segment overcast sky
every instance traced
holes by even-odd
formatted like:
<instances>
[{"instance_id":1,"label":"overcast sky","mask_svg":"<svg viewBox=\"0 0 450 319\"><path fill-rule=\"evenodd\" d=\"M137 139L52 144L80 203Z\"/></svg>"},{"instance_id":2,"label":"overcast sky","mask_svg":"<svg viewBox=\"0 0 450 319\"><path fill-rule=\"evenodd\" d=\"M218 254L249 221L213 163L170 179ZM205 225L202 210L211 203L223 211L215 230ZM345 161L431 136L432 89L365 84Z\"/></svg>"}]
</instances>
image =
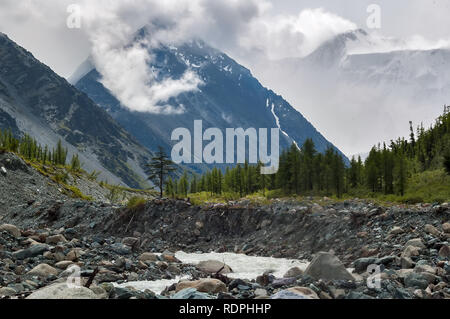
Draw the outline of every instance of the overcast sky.
<instances>
[{"instance_id":1,"label":"overcast sky","mask_svg":"<svg viewBox=\"0 0 450 319\"><path fill-rule=\"evenodd\" d=\"M406 39L415 36L428 41L448 41L450 37L450 0L425 1L421 0L271 0L86 0L0 0L0 30L29 51L63 77L69 77L86 58L92 54L106 80L111 79L108 88L113 88L124 103L129 102L135 105L164 100L170 95L193 89L198 85L198 79L188 73L182 82L161 93L168 85L154 88L136 84L131 91L128 84L144 80L151 84L153 79L142 73L124 75L122 83L111 83L124 70L139 69L139 64L149 58L138 50L124 52L118 49L135 30L150 21L154 25L152 45L165 41L181 41L188 36L201 37L245 64L259 54L271 59L303 56L334 35L354 28L365 28L368 16L367 7L375 2L381 9L381 33L385 36ZM69 4L80 4L83 11L80 30L67 28L68 8ZM343 140L327 136L327 129L311 114L305 114L329 140ZM352 152L350 140L337 146ZM135 61L131 66L125 59ZM251 70L257 75L259 70ZM157 29L161 24L166 27Z\"/></svg>"}]
</instances>

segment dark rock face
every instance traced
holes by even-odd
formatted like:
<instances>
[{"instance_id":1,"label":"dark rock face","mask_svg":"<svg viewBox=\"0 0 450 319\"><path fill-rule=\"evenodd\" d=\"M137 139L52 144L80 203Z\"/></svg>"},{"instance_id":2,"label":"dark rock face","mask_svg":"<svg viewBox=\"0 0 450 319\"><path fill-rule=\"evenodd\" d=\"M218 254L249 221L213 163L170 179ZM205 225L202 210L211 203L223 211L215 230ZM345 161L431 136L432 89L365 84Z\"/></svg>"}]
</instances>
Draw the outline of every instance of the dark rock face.
<instances>
[{"instance_id":1,"label":"dark rock face","mask_svg":"<svg viewBox=\"0 0 450 319\"><path fill-rule=\"evenodd\" d=\"M20 130L25 130L43 144L56 144L59 138L85 156L85 161L93 161L103 166L105 170L119 177L125 184L136 187L144 184L141 176L130 168L129 163L133 162L138 166L143 165L150 156L149 152L142 147L101 108L96 105L88 96L78 90L56 74L49 68L35 59L33 55L13 42L5 34L0 34L0 128L10 127L17 136ZM18 127L16 119L23 123L25 127Z\"/></svg>"}]
</instances>

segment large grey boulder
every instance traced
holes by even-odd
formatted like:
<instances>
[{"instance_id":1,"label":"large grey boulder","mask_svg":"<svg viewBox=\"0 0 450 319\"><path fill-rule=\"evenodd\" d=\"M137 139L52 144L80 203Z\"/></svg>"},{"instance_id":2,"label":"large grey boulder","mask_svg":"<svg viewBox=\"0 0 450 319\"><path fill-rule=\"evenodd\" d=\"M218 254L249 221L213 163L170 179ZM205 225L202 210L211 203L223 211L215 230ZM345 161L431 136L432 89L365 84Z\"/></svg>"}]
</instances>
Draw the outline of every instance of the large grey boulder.
<instances>
[{"instance_id":1,"label":"large grey boulder","mask_svg":"<svg viewBox=\"0 0 450 319\"><path fill-rule=\"evenodd\" d=\"M345 267L337 257L329 253L325 252L318 252L305 271L304 275L308 275L316 279L331 280L347 280L354 281L354 277L349 273Z\"/></svg>"},{"instance_id":2,"label":"large grey boulder","mask_svg":"<svg viewBox=\"0 0 450 319\"><path fill-rule=\"evenodd\" d=\"M220 274L227 274L232 272L232 268L220 261L214 260L208 260L206 261L202 261L195 267L200 270L207 273L214 274L220 271Z\"/></svg>"},{"instance_id":3,"label":"large grey boulder","mask_svg":"<svg viewBox=\"0 0 450 319\"><path fill-rule=\"evenodd\" d=\"M57 284L54 284L40 289L36 291L25 299L98 299L101 297L96 294L91 290L87 288L83 287L70 287L65 283L61 283Z\"/></svg>"}]
</instances>

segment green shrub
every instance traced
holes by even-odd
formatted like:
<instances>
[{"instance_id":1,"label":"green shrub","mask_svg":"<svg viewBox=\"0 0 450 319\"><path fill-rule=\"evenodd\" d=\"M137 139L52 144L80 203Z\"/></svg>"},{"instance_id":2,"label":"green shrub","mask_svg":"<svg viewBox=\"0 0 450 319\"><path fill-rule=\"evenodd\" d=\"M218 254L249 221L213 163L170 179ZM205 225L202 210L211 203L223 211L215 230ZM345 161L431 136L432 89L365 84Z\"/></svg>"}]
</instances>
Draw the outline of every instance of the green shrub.
<instances>
[{"instance_id":1,"label":"green shrub","mask_svg":"<svg viewBox=\"0 0 450 319\"><path fill-rule=\"evenodd\" d=\"M135 196L130 198L127 204L127 208L136 210L144 207L147 201L146 199L138 196Z\"/></svg>"}]
</instances>

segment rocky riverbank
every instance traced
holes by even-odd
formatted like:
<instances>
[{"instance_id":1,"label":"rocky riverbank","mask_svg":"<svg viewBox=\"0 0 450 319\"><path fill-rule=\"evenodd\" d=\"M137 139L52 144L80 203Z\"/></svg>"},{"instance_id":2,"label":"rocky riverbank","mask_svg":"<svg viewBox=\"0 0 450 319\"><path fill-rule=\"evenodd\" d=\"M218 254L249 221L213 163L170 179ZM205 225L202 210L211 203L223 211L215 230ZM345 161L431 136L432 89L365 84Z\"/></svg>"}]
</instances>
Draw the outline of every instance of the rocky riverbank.
<instances>
[{"instance_id":1,"label":"rocky riverbank","mask_svg":"<svg viewBox=\"0 0 450 319\"><path fill-rule=\"evenodd\" d=\"M363 298L450 298L450 243L449 204L382 207L359 200L337 203L324 199L318 202L275 201L269 205L257 205L244 201L222 205L195 207L187 201L154 200L136 210L91 203L65 203L58 208L42 207L39 215L3 215L3 221L9 220L17 225L3 224L0 228L0 295L4 298L47 298L54 296L125 299L130 298L227 298L320 299ZM232 269L219 261L210 262L205 265L182 264L172 253L179 250L190 252L233 252L259 256L286 257L311 261L306 271L295 267L277 279L269 269L253 280L228 278ZM175 282L159 294L148 290L140 291L126 285L127 282L160 280L171 279ZM67 286L67 278L71 282L74 269L80 269L81 286L92 280L89 288L74 290ZM381 272L367 283L369 266ZM49 219L48 208L54 212Z\"/></svg>"}]
</instances>

